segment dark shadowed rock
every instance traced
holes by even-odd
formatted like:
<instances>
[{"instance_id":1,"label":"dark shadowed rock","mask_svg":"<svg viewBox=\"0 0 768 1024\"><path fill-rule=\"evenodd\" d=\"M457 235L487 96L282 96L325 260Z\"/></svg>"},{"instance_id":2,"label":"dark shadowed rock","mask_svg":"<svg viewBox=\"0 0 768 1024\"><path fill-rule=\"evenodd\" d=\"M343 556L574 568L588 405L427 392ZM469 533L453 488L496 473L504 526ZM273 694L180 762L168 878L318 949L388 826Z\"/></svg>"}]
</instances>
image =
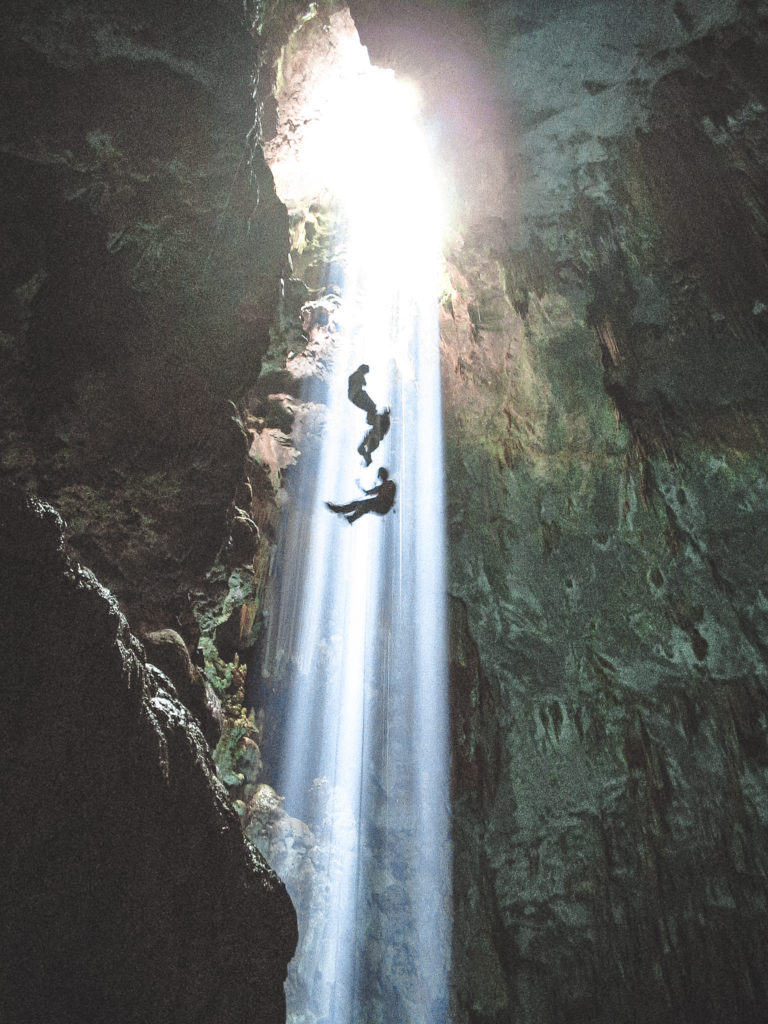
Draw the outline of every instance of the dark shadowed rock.
<instances>
[{"instance_id":1,"label":"dark shadowed rock","mask_svg":"<svg viewBox=\"0 0 768 1024\"><path fill-rule=\"evenodd\" d=\"M143 652L112 597L91 574L68 557L62 542L60 517L47 505L4 489L0 498L0 653L3 681L0 771L3 779L0 962L0 1018L20 1024L95 1022L186 1024L280 1024L284 1019L283 978L296 941L295 914L281 882L243 837L238 818L215 774L208 748L193 717L165 687L165 676L144 662Z\"/></svg>"}]
</instances>

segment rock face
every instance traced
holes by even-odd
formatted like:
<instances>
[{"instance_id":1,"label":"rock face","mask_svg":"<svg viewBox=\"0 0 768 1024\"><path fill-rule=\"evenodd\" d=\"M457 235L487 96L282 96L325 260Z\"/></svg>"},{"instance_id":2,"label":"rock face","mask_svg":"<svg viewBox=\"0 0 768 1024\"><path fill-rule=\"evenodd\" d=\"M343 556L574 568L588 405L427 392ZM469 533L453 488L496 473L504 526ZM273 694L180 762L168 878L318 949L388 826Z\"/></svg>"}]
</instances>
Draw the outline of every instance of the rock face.
<instances>
[{"instance_id":1,"label":"rock face","mask_svg":"<svg viewBox=\"0 0 768 1024\"><path fill-rule=\"evenodd\" d=\"M0 518L2 522L0 604L3 695L3 970L0 1015L5 1021L283 1021L282 979L296 940L294 911L280 882L246 841L207 750L221 732L221 708L186 651L201 634L198 604L215 626L232 577L260 549L259 533L250 518L272 487L250 488L245 477L249 440L234 402L258 379L271 321L277 317L288 236L287 219L253 136L255 113L251 91L255 57L250 20L240 2L79 2L53 5L10 1L0 12L3 99L0 108ZM63 555L59 520L47 506L24 502L6 481L52 502L65 518L67 538L83 569ZM147 656L120 613L147 642Z\"/></svg>"},{"instance_id":2,"label":"rock face","mask_svg":"<svg viewBox=\"0 0 768 1024\"><path fill-rule=\"evenodd\" d=\"M486 5L474 23L485 43L463 57L468 80L497 82L495 122L508 128L471 156L479 168L495 166L498 145L507 153L495 208L467 204L459 242L449 255L452 290L442 315L451 573L455 892L455 1022L761 1021L767 1018L768 776L765 580L766 476L766 263L764 202L768 164L765 130L767 37L764 5L661 4L638 8L598 3ZM375 5L352 3L353 14L372 57L417 75L420 60L433 79L452 52L448 45L418 54L412 40L437 18L431 5L404 5L408 30ZM433 93L434 118L451 118Z\"/></svg>"},{"instance_id":3,"label":"rock face","mask_svg":"<svg viewBox=\"0 0 768 1024\"><path fill-rule=\"evenodd\" d=\"M188 651L181 636L173 630L167 629L153 632L143 637L143 643L148 659L166 675L173 685L183 703L196 717L210 746L215 747L222 734L222 710L220 701L211 686L204 679L201 672L193 665Z\"/></svg>"},{"instance_id":4,"label":"rock face","mask_svg":"<svg viewBox=\"0 0 768 1024\"><path fill-rule=\"evenodd\" d=\"M13 1022L112 1020L122 1022L154 1021L281 1022L284 1018L283 978L296 941L295 914L283 886L257 852L244 841L239 820L215 774L206 743L165 676L147 663L110 594L64 552L60 517L48 506L4 489L0 517L0 552L4 569L0 591L0 646L4 680L1 766L3 781L2 973L0 1016Z\"/></svg>"},{"instance_id":5,"label":"rock face","mask_svg":"<svg viewBox=\"0 0 768 1024\"><path fill-rule=\"evenodd\" d=\"M259 150L251 140L255 112L249 89L255 57L243 6L234 0L215 3L86 2L67 5L6 3L0 15L2 60L6 82L0 127L0 214L4 226L0 265L0 326L3 357L0 466L4 474L54 502L64 515L75 550L117 596L137 630L172 624L189 640L196 639L189 597L226 538L238 486L244 478L248 440L228 401L242 395L258 376L287 256L287 219Z\"/></svg>"}]
</instances>

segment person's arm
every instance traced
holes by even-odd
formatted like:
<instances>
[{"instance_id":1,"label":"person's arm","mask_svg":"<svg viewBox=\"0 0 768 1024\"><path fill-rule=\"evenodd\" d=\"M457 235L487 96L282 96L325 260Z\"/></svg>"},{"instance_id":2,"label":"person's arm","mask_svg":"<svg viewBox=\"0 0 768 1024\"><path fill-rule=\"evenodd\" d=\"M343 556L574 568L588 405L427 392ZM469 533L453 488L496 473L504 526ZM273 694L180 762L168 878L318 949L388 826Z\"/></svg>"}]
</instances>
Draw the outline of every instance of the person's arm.
<instances>
[{"instance_id":1,"label":"person's arm","mask_svg":"<svg viewBox=\"0 0 768 1024\"><path fill-rule=\"evenodd\" d=\"M364 494L376 494L381 490L382 484L378 484L370 489L364 490Z\"/></svg>"}]
</instances>

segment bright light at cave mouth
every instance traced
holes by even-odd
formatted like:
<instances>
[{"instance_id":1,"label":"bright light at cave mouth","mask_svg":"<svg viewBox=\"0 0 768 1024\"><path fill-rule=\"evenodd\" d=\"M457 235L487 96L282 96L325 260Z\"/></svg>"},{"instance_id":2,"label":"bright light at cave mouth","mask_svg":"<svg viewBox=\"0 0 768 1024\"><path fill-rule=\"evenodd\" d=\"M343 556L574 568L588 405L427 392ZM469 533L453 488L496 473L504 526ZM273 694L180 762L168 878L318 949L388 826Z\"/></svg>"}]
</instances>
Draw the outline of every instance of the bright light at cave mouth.
<instances>
[{"instance_id":1,"label":"bright light at cave mouth","mask_svg":"<svg viewBox=\"0 0 768 1024\"><path fill-rule=\"evenodd\" d=\"M297 470L291 482L273 569L261 683L268 722L280 721L282 742L275 786L290 817L308 823L315 839L309 841L299 825L274 830L265 853L287 885L299 913L300 943L287 983L288 1019L292 1024L412 1021L447 1023L451 919L451 861L449 835L445 532L438 317L442 225L437 181L414 94L390 73L369 67L358 42L352 74L313 90L313 105L326 115L304 133L301 163L308 179L332 191L338 204L345 256L338 322L325 380L309 382L306 398L326 410L306 433ZM391 408L391 426L366 468L357 450L368 427L365 412L349 402L347 377L363 362L370 367L365 388L379 410ZM398 487L395 509L386 516L366 515L352 526L326 508L325 501L349 502L375 483L379 466L386 466Z\"/></svg>"},{"instance_id":2,"label":"bright light at cave mouth","mask_svg":"<svg viewBox=\"0 0 768 1024\"><path fill-rule=\"evenodd\" d=\"M351 81L329 82L318 98L320 118L307 129L303 159L308 160L318 178L338 201L342 215L360 231L372 232L368 255L377 269L387 276L393 263L407 261L410 273L429 273L435 270L434 258L426 263L425 246L440 242L444 216L440 203L440 191L423 125L419 121L419 96L413 85L398 80L391 71L370 67Z\"/></svg>"}]
</instances>

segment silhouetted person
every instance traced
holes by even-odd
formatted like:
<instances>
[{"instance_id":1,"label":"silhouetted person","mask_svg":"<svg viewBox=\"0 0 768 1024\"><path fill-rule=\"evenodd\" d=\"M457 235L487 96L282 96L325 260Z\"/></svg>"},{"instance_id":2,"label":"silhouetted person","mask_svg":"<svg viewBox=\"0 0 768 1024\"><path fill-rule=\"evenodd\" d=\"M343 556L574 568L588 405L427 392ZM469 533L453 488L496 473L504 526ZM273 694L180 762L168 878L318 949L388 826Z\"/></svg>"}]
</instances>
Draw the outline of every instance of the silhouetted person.
<instances>
[{"instance_id":1,"label":"silhouetted person","mask_svg":"<svg viewBox=\"0 0 768 1024\"><path fill-rule=\"evenodd\" d=\"M357 450L364 460L367 467L372 463L371 455L378 447L382 439L389 431L391 424L390 408L386 408L381 413L377 411L368 415L368 421L372 428L367 432Z\"/></svg>"},{"instance_id":2,"label":"silhouetted person","mask_svg":"<svg viewBox=\"0 0 768 1024\"><path fill-rule=\"evenodd\" d=\"M365 378L366 374L370 371L370 367L366 364L362 364L348 377L348 398L354 405L366 412L367 416L374 416L376 413L376 407L373 401L364 389L366 383Z\"/></svg>"},{"instance_id":3,"label":"silhouetted person","mask_svg":"<svg viewBox=\"0 0 768 1024\"><path fill-rule=\"evenodd\" d=\"M396 485L389 477L388 470L382 466L377 473L381 482L372 488L364 491L365 494L376 495L371 498L356 500L344 505L337 505L330 502L326 502L328 508L333 512L343 514L347 521L351 524L364 515L372 512L383 516L393 507L396 491Z\"/></svg>"}]
</instances>

